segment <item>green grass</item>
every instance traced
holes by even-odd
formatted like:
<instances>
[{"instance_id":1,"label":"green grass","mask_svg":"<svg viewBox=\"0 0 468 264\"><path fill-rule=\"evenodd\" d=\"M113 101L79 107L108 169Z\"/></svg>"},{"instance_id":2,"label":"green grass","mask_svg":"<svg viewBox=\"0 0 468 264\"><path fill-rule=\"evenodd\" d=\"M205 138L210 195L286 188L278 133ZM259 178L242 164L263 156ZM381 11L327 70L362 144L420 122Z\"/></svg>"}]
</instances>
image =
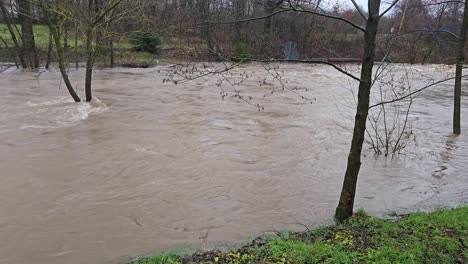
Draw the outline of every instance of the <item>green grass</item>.
<instances>
[{"instance_id":1,"label":"green grass","mask_svg":"<svg viewBox=\"0 0 468 264\"><path fill-rule=\"evenodd\" d=\"M468 206L455 209L439 210L429 213L414 213L397 221L390 221L367 216L361 209L351 220L343 224L290 235L288 238L277 238L260 245L251 245L232 252L208 252L183 258L190 263L230 263L235 264L258 263L299 264L328 263L403 263L407 264L426 263L466 263L468 259ZM173 264L182 262L182 257L172 254L162 254L162 255L134 260L131 264L158 264L162 263Z\"/></svg>"},{"instance_id":2,"label":"green grass","mask_svg":"<svg viewBox=\"0 0 468 264\"><path fill-rule=\"evenodd\" d=\"M49 41L49 29L47 25L34 25L33 28L36 46L40 49L47 49ZM7 28L6 24L0 24L0 37L7 41L9 47L13 47L13 42L10 33ZM116 37L116 41L114 43L114 47L122 49L131 49L133 46L129 42L127 38L123 36L119 37ZM75 38L74 40L75 33L71 30L68 34L68 45L72 48L75 44ZM78 47L82 47L86 44L80 36L77 41ZM21 30L21 25L12 25L20 32ZM0 48L5 46L3 42L0 42ZM15 28L16 37L19 39L19 35Z\"/></svg>"},{"instance_id":3,"label":"green grass","mask_svg":"<svg viewBox=\"0 0 468 264\"><path fill-rule=\"evenodd\" d=\"M36 45L40 48L45 48L45 50L48 46L49 34L49 30L47 26L45 25L34 25L33 28ZM0 37L7 41L9 47L13 47L13 42L11 38L11 36L6 25L4 24L0 24ZM21 26L19 25L13 26L18 29L19 33L21 30ZM0 47L5 47L4 43L0 41ZM15 31L17 38L19 38L19 34Z\"/></svg>"},{"instance_id":4,"label":"green grass","mask_svg":"<svg viewBox=\"0 0 468 264\"><path fill-rule=\"evenodd\" d=\"M159 59L156 55L146 52L141 52L133 50L133 45L131 45L126 37L122 35L123 36L116 36L114 42L115 64L136 65L154 64ZM45 61L49 42L49 28L45 25L34 25L34 31L36 46L39 52L40 61ZM74 36L74 32L69 32L68 46L71 48L67 50L66 57L70 63L76 60L83 62L86 55L84 48L85 43L83 39L79 38L77 42L78 48L76 53L74 47L75 43ZM14 46L11 36L6 25L0 23L0 37L5 40L10 48ZM12 54L7 51L0 51L0 61L12 61ZM108 63L109 58L107 58L107 54L105 52L97 58L98 63ZM3 41L0 41L0 49L5 47ZM20 25L15 25L19 32L21 29ZM15 32L19 40L19 34Z\"/></svg>"},{"instance_id":5,"label":"green grass","mask_svg":"<svg viewBox=\"0 0 468 264\"><path fill-rule=\"evenodd\" d=\"M138 259L131 262L133 264L179 264L180 262L179 258L176 255L172 254L161 254L161 255Z\"/></svg>"}]
</instances>

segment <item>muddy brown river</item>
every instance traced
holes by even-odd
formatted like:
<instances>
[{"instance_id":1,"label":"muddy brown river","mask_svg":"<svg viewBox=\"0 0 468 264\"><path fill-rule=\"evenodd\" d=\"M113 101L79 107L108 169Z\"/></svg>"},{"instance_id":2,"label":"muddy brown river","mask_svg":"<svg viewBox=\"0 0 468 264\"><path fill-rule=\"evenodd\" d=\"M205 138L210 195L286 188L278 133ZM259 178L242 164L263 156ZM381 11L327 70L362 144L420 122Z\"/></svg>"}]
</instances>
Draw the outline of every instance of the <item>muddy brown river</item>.
<instances>
[{"instance_id":1,"label":"muddy brown river","mask_svg":"<svg viewBox=\"0 0 468 264\"><path fill-rule=\"evenodd\" d=\"M224 82L220 88L216 84L219 76L176 84L163 82L169 65L146 69L98 69L95 73L94 93L105 105L92 106L71 101L57 71L25 71L2 67L0 82L0 263L26 264L91 263L121 263L133 257L171 248L201 247L200 237L208 235L204 247L245 240L263 231L301 228L297 222L314 226L330 222L339 196L351 135L348 129L354 110L351 106L356 82L325 66L281 65L283 80L296 91L311 99L312 103L287 90L283 91L276 80L261 81L267 75L262 65L248 65L233 72L248 72L250 77L236 89L264 107L263 111L229 95L223 100L219 89L226 89L232 95L232 88ZM367 144L358 186L356 207L363 207L371 214L380 216L393 211L400 213L446 206L455 206L468 202L468 108L466 87L463 98L462 122L463 136L451 137L452 97L452 81L432 88L415 99L410 116L415 141L406 147L400 155L393 157L375 157ZM427 83L427 78L441 78L454 70L443 66L413 66L409 77L414 89ZM83 85L83 70L70 69L72 80L81 93ZM393 69L398 79L409 65L396 65Z\"/></svg>"}]
</instances>

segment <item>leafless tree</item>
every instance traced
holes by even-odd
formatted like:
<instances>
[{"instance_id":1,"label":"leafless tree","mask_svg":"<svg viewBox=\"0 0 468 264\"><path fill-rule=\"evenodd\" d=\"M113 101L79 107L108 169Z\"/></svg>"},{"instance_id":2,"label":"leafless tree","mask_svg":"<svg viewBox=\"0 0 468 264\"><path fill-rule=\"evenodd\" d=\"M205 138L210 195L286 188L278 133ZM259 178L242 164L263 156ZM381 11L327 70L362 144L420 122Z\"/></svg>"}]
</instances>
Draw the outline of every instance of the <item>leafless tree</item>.
<instances>
[{"instance_id":1,"label":"leafless tree","mask_svg":"<svg viewBox=\"0 0 468 264\"><path fill-rule=\"evenodd\" d=\"M19 59L20 63L23 68L27 68L27 64L24 55L22 44L18 38L19 32L17 27L16 27L12 18L12 12L9 11L5 3L5 0L0 0L0 10L2 14L3 18L4 21L8 29L8 31L13 42L14 46L15 53L16 53ZM11 5L10 8L11 10Z\"/></svg>"},{"instance_id":2,"label":"leafless tree","mask_svg":"<svg viewBox=\"0 0 468 264\"><path fill-rule=\"evenodd\" d=\"M38 54L36 48L33 27L32 4L31 0L17 0L18 12L18 21L21 26L21 30L22 48L24 56L28 58L31 68L39 68L39 61Z\"/></svg>"},{"instance_id":3,"label":"leafless tree","mask_svg":"<svg viewBox=\"0 0 468 264\"><path fill-rule=\"evenodd\" d=\"M468 5L465 0L464 7L463 18L459 36L458 41L457 53L456 68L456 73L454 95L454 102L453 125L453 134L461 134L461 98L462 76L463 67L465 60L465 49L466 35L468 27Z\"/></svg>"},{"instance_id":4,"label":"leafless tree","mask_svg":"<svg viewBox=\"0 0 468 264\"><path fill-rule=\"evenodd\" d=\"M80 102L81 99L74 89L69 79L67 71L67 66L65 55L65 47L62 41L66 30L64 24L71 24L75 25L75 30L82 33L86 44L85 98L88 103L92 100L92 79L93 69L97 55L101 48L108 40L111 17L115 15L113 11L120 5L123 0L89 0L86 8L80 1L76 2L71 0L59 2L53 2L45 0L39 0L39 5L47 22L51 34L55 44L55 52L61 74L69 93L76 102Z\"/></svg>"}]
</instances>

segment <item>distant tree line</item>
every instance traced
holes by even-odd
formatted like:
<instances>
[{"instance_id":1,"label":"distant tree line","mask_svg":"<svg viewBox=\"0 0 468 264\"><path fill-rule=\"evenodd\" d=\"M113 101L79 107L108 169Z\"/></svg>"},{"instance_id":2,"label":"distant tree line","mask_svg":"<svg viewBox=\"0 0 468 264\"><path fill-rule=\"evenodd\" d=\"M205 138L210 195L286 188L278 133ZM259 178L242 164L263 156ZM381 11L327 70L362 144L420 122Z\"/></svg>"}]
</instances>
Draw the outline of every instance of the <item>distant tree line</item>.
<instances>
[{"instance_id":1,"label":"distant tree line","mask_svg":"<svg viewBox=\"0 0 468 264\"><path fill-rule=\"evenodd\" d=\"M358 30L350 25L322 16L312 16L307 12L292 12L290 5L319 13L343 18L357 25L364 26L364 21L358 11L350 6L331 5L319 0L159 0L123 0L113 13L126 15L113 22L111 29L113 36L109 41L119 40L131 37L134 31L157 32L162 40L163 56L202 60L221 60L227 57L284 58L293 50L299 59L316 58L360 58L363 42ZM402 0L397 3L392 11L381 18L377 40L376 58L380 59L386 53L385 46L389 37L394 38L398 31L397 47L386 59L395 62L424 63L452 63L455 59L454 47L458 44L455 36L459 33L463 11L463 2L457 1L425 0ZM23 67L27 64L34 67L38 65L38 57L32 32L32 24L48 24L43 11L40 7L41 3L54 3L86 14L85 10L90 4L98 6L108 0L66 0L60 1L46 0L1 0L1 22L8 24L22 25L19 29L13 26L12 31L18 30L14 44L17 49L17 57ZM70 38L76 33L76 24L68 21L63 24L64 30L63 40L65 48L71 46ZM82 39L87 32L78 32ZM106 50L107 55L112 55Z\"/></svg>"}]
</instances>

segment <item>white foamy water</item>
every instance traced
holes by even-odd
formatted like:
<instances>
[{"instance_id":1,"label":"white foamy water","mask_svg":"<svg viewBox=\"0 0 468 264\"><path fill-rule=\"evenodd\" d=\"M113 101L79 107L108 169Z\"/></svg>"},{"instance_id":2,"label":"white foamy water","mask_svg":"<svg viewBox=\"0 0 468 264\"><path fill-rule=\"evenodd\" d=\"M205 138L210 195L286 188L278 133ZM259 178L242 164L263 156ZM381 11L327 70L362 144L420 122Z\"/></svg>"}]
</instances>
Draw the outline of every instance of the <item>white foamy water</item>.
<instances>
[{"instance_id":1,"label":"white foamy water","mask_svg":"<svg viewBox=\"0 0 468 264\"><path fill-rule=\"evenodd\" d=\"M98 99L93 98L94 102L88 103L86 102L76 103L68 96L60 96L59 98L46 101L41 101L35 100L26 102L26 111L29 111L29 115L24 116L29 119L28 120L29 124L22 125L19 129L44 128L55 128L66 127L75 125L89 117L91 115L102 113L108 110L107 106Z\"/></svg>"},{"instance_id":2,"label":"white foamy water","mask_svg":"<svg viewBox=\"0 0 468 264\"><path fill-rule=\"evenodd\" d=\"M354 113L352 91L358 84L327 66L281 65L287 84L312 99L312 104L287 91L270 79L260 86L266 73L261 65L247 65L232 73L248 72L252 76L237 89L265 107L264 112L232 96L229 86L222 87L231 93L222 100L216 78L181 84L163 83L165 66L151 69L120 69L96 70L93 94L102 100L89 103L75 103L71 100L56 71L31 72L9 68L0 75L0 264L122 263L131 257L190 243L198 247L200 234L208 233L208 243L215 245L221 241L237 242L266 230L298 227L297 222L314 225L329 223L338 200L351 138L349 129ZM355 207L363 207L373 215L382 215L390 211L402 212L431 209L442 206L454 206L468 202L468 107L463 103L462 123L464 134L457 137L451 136L452 84L448 83L433 88L415 99L410 118L417 143L408 146L402 155L392 158L374 157L368 145L365 149ZM406 73L410 76L413 89L423 86L432 78L441 78L454 72L450 68L432 65L421 66L395 65L396 82ZM73 84L82 95L84 84L84 71L70 69ZM462 102L466 102L467 95L464 91Z\"/></svg>"}]
</instances>

